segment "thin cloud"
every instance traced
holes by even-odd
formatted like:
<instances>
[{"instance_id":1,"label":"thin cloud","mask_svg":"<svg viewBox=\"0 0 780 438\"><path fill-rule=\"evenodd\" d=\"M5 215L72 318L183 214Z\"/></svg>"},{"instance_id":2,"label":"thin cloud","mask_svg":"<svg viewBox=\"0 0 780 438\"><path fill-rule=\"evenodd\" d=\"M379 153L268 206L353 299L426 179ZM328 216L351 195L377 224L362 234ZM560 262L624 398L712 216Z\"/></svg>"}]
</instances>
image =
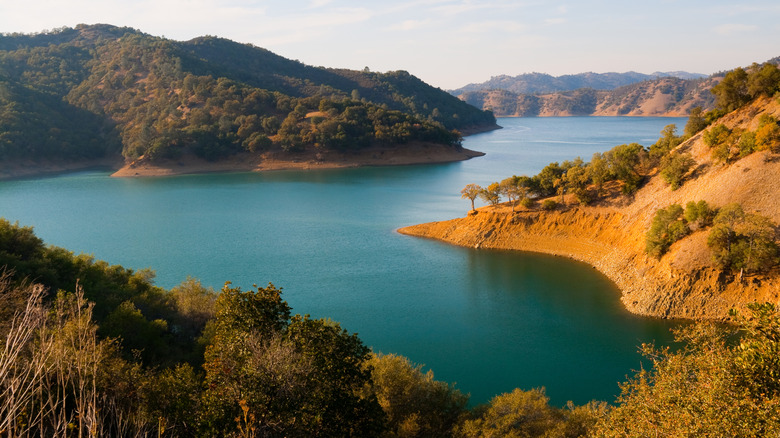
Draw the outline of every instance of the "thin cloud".
<instances>
[{"instance_id":1,"label":"thin cloud","mask_svg":"<svg viewBox=\"0 0 780 438\"><path fill-rule=\"evenodd\" d=\"M509 20L493 20L491 21L486 21L467 24L462 29L463 32L472 33L493 33L497 32L516 33L525 30L525 26L521 23Z\"/></svg>"},{"instance_id":2,"label":"thin cloud","mask_svg":"<svg viewBox=\"0 0 780 438\"><path fill-rule=\"evenodd\" d=\"M730 23L715 27L715 32L721 35L726 36L730 36L738 34L749 33L753 32L758 29L756 25L749 25L737 23Z\"/></svg>"},{"instance_id":3,"label":"thin cloud","mask_svg":"<svg viewBox=\"0 0 780 438\"><path fill-rule=\"evenodd\" d=\"M432 22L429 18L424 20L406 20L402 22L392 25L387 28L388 30L399 31L408 31L423 28L429 27Z\"/></svg>"}]
</instances>

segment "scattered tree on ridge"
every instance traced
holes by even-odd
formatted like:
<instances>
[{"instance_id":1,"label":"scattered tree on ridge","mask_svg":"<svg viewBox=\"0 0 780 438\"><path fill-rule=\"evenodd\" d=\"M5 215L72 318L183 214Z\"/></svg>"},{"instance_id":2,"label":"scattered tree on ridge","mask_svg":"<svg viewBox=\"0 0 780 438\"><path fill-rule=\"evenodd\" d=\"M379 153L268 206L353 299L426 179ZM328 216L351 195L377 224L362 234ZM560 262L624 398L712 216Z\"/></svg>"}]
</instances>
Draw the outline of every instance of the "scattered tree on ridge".
<instances>
[{"instance_id":1,"label":"scattered tree on ridge","mask_svg":"<svg viewBox=\"0 0 780 438\"><path fill-rule=\"evenodd\" d=\"M475 209L474 200L479 196L482 191L482 187L476 184L470 183L465 186L461 191L462 198L464 199L468 198L471 202L472 210L473 212Z\"/></svg>"}]
</instances>

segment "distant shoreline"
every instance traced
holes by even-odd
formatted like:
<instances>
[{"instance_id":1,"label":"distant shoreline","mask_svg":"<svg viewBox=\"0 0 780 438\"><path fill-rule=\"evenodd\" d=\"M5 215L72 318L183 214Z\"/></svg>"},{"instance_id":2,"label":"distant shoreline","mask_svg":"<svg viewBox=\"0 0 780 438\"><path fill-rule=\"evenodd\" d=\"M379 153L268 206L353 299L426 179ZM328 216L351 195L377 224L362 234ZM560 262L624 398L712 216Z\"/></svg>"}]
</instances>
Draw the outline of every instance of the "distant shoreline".
<instances>
[{"instance_id":1,"label":"distant shoreline","mask_svg":"<svg viewBox=\"0 0 780 438\"><path fill-rule=\"evenodd\" d=\"M148 177L193 174L235 172L256 172L282 170L303 170L390 166L443 163L461 161L484 155L484 153L463 148L454 148L436 144L417 143L389 148L370 148L353 152L319 151L309 150L297 153L271 152L260 154L240 154L215 162L211 162L192 156L174 160L157 161L153 163L147 162L137 162L124 165L110 176L115 177Z\"/></svg>"},{"instance_id":2,"label":"distant shoreline","mask_svg":"<svg viewBox=\"0 0 780 438\"><path fill-rule=\"evenodd\" d=\"M0 164L0 180L11 180L43 177L97 169L112 171L112 177L148 177L193 174L239 172L254 172L280 170L302 170L392 166L443 163L461 161L485 155L484 153L463 148L457 148L431 143L416 142L392 147L374 147L352 152L322 151L318 152L311 150L294 153L287 153L279 151L256 154L237 154L223 160L211 162L192 156L188 156L173 160L162 160L151 163L143 161L126 163L116 158L93 160L78 162L17 162Z\"/></svg>"}]
</instances>

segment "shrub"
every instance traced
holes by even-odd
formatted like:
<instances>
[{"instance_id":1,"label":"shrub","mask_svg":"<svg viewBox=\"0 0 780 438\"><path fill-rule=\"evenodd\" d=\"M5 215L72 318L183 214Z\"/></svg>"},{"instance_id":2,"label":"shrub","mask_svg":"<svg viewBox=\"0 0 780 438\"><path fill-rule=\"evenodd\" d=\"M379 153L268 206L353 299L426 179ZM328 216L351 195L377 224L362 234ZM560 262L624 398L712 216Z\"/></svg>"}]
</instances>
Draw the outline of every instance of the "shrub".
<instances>
[{"instance_id":1,"label":"shrub","mask_svg":"<svg viewBox=\"0 0 780 438\"><path fill-rule=\"evenodd\" d=\"M686 205L684 213L684 218L687 223L688 221L689 229L692 225L696 228L702 228L711 225L716 212L714 209L712 209L706 201L702 200L697 202L690 201Z\"/></svg>"},{"instance_id":2,"label":"shrub","mask_svg":"<svg viewBox=\"0 0 780 438\"><path fill-rule=\"evenodd\" d=\"M651 227L646 234L646 252L655 258L659 258L668 251L669 247L675 242L688 234L690 230L683 220L683 208L678 204L672 204L666 208L658 210L653 218Z\"/></svg>"},{"instance_id":3,"label":"shrub","mask_svg":"<svg viewBox=\"0 0 780 438\"><path fill-rule=\"evenodd\" d=\"M695 163L694 159L688 154L672 153L662 157L660 165L660 174L663 180L671 186L672 190L675 190L681 186L683 179L685 175Z\"/></svg>"},{"instance_id":4,"label":"shrub","mask_svg":"<svg viewBox=\"0 0 780 438\"><path fill-rule=\"evenodd\" d=\"M743 272L754 272L765 271L777 264L780 255L775 238L775 225L767 218L757 214L745 213L740 204L729 204L721 209L713 220L713 227L708 237L707 243L713 252L713 259L720 269Z\"/></svg>"},{"instance_id":5,"label":"shrub","mask_svg":"<svg viewBox=\"0 0 780 438\"><path fill-rule=\"evenodd\" d=\"M551 199L547 199L542 202L541 208L544 210L549 211L553 210L557 208L558 204L557 202Z\"/></svg>"}]
</instances>

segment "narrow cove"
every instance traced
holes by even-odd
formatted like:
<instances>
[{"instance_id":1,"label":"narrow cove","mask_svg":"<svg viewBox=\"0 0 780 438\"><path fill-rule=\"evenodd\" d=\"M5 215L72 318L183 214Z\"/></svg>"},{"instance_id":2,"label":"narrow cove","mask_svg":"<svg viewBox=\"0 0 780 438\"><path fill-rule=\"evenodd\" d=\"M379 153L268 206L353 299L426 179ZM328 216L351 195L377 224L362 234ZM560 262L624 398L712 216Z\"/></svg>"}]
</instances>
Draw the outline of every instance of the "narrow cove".
<instances>
[{"instance_id":1,"label":"narrow cove","mask_svg":"<svg viewBox=\"0 0 780 438\"><path fill-rule=\"evenodd\" d=\"M89 172L46 178L0 182L0 216L34 228L43 241L135 269L150 268L157 272L157 284L168 289L191 275L218 290L226 280L245 288L270 282L284 289L284 296L295 312L334 319L377 351L402 354L434 371L438 379L454 382L477 403L512 389L545 386L554 404L563 405L568 399L580 404L592 399L612 400L618 392L617 383L641 365L636 346L645 341L669 342L672 322L636 317L622 309L615 286L589 266L561 258L532 254L466 249L396 234L400 226L465 215L469 201L459 199L459 190L467 183L485 184L515 174L534 174L549 162L589 156L622 143L652 144L667 123L684 124L684 119L628 118L499 119L504 129L466 138L466 148L487 152L486 156L459 163L383 168L207 175L138 179L109 178L107 172Z\"/></svg>"}]
</instances>

